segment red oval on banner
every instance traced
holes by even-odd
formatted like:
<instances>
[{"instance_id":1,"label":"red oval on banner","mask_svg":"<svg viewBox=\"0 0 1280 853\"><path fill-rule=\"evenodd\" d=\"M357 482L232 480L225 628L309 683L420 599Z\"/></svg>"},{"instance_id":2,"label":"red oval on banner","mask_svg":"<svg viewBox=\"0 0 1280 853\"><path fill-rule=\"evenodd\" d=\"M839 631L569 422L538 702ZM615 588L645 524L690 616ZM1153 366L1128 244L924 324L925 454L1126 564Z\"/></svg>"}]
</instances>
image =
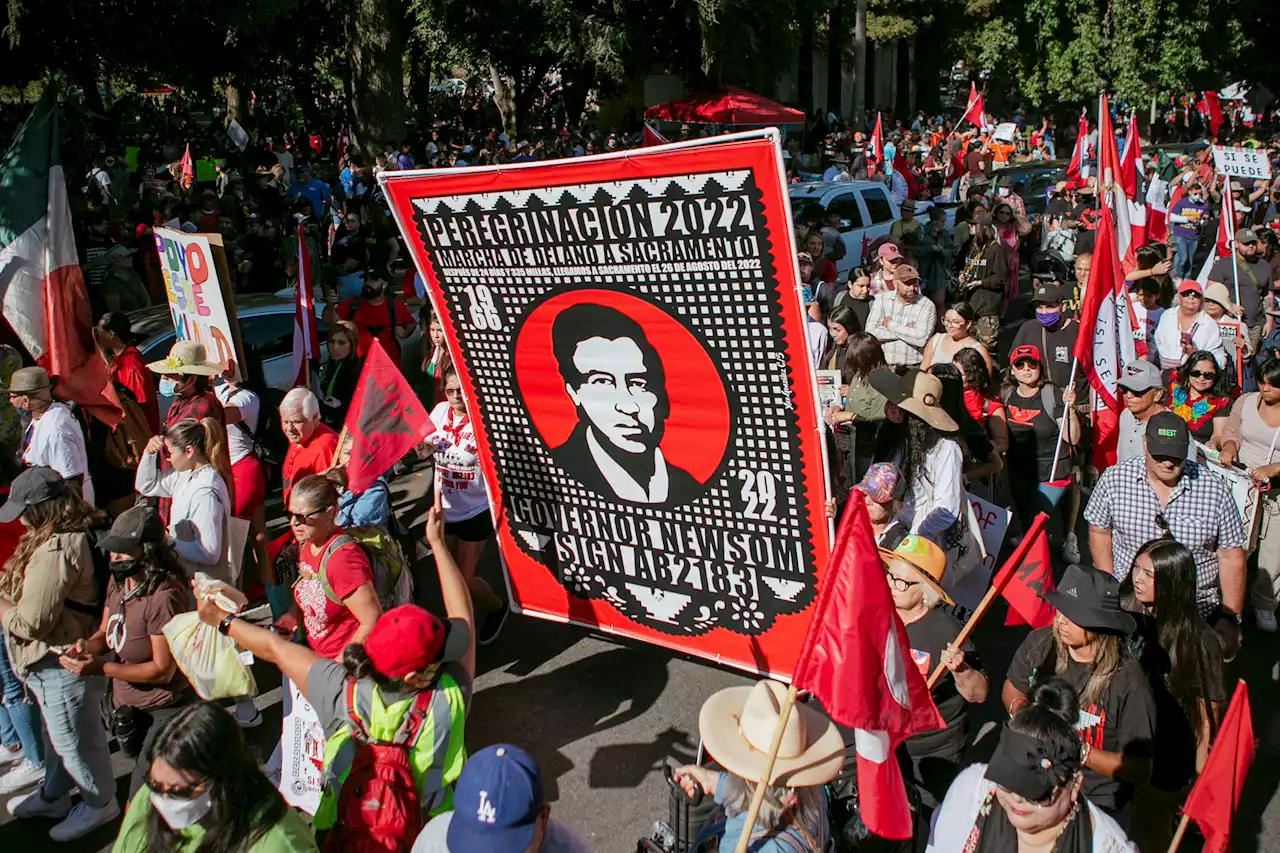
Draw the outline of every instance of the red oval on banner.
<instances>
[{"instance_id":1,"label":"red oval on banner","mask_svg":"<svg viewBox=\"0 0 1280 853\"><path fill-rule=\"evenodd\" d=\"M669 413L659 446L667 462L687 472L704 485L720 467L729 441L730 409L723 383L707 351L687 328L663 310L639 298L612 290L582 289L556 294L530 312L522 324L515 342L515 378L533 425L550 449L562 445L579 424L579 415L567 392L552 346L552 327L559 313L573 305L592 304L612 308L639 325L662 362Z\"/></svg>"}]
</instances>

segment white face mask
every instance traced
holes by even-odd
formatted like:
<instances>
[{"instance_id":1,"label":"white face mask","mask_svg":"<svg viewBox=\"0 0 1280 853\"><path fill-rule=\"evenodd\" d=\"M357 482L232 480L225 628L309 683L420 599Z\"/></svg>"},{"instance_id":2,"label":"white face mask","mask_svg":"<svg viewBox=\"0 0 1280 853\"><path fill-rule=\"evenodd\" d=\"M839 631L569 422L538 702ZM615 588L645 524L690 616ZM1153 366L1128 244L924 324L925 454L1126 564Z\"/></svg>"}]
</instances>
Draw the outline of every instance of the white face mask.
<instances>
[{"instance_id":1,"label":"white face mask","mask_svg":"<svg viewBox=\"0 0 1280 853\"><path fill-rule=\"evenodd\" d=\"M150 802L166 823L172 830L179 831L199 822L210 811L212 804L210 791L206 791L193 799L179 798L154 792L150 792Z\"/></svg>"}]
</instances>

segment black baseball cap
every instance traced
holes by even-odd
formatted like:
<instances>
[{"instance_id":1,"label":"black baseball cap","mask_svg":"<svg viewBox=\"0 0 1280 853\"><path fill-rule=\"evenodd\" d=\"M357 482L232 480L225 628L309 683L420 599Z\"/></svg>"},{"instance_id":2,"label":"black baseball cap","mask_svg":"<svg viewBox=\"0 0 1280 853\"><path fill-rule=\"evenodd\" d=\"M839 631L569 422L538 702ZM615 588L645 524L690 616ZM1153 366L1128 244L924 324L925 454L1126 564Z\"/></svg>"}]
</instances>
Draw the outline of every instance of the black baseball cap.
<instances>
[{"instance_id":1,"label":"black baseball cap","mask_svg":"<svg viewBox=\"0 0 1280 853\"><path fill-rule=\"evenodd\" d=\"M8 499L0 508L0 523L10 523L18 519L29 506L41 503L56 497L62 493L65 487L65 481L62 476L52 469L44 466L37 466L25 470L14 479L11 485Z\"/></svg>"},{"instance_id":2,"label":"black baseball cap","mask_svg":"<svg viewBox=\"0 0 1280 853\"><path fill-rule=\"evenodd\" d=\"M1187 459L1190 434L1186 422L1176 414L1166 411L1152 416L1147 422L1145 435L1148 455L1183 459Z\"/></svg>"},{"instance_id":3,"label":"black baseball cap","mask_svg":"<svg viewBox=\"0 0 1280 853\"><path fill-rule=\"evenodd\" d=\"M165 526L156 509L148 505L139 505L126 510L114 521L107 535L98 542L100 550L117 553L127 553L149 542L153 543L163 541L166 531Z\"/></svg>"},{"instance_id":4,"label":"black baseball cap","mask_svg":"<svg viewBox=\"0 0 1280 853\"><path fill-rule=\"evenodd\" d=\"M1055 282L1050 281L1038 283L1030 300L1032 304L1039 303L1059 303L1065 301L1065 298L1062 286Z\"/></svg>"}]
</instances>

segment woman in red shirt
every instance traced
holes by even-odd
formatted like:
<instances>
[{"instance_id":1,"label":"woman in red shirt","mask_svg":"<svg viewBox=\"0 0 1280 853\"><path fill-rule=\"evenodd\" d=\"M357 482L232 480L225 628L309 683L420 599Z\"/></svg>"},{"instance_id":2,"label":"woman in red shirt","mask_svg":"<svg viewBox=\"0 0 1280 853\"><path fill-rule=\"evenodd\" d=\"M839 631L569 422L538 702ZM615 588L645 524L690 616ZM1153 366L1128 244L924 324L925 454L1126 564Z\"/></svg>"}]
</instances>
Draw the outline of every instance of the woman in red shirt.
<instances>
[{"instance_id":1,"label":"woman in red shirt","mask_svg":"<svg viewBox=\"0 0 1280 853\"><path fill-rule=\"evenodd\" d=\"M131 325L127 315L121 312L108 312L101 316L94 331L95 341L107 356L109 374L113 383L129 392L142 410L153 434L159 434L160 428L158 403L154 379L138 349L131 344L132 336Z\"/></svg>"},{"instance_id":2,"label":"woman in red shirt","mask_svg":"<svg viewBox=\"0 0 1280 853\"><path fill-rule=\"evenodd\" d=\"M309 648L322 657L340 662L346 645L363 642L383 612L373 584L372 570L365 552L359 544L345 536L336 523L338 495L333 483L320 475L308 475L294 484L289 500L288 517L291 530L298 543L298 578L293 587L293 596Z\"/></svg>"}]
</instances>

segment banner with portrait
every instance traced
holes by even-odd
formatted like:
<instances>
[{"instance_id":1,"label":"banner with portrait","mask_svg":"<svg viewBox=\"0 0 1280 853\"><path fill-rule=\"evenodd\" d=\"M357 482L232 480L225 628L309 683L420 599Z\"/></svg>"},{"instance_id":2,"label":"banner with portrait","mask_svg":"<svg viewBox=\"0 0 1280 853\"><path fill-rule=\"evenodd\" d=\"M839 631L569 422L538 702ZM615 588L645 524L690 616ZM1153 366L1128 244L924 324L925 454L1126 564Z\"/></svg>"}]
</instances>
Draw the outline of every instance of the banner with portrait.
<instances>
[{"instance_id":1,"label":"banner with portrait","mask_svg":"<svg viewBox=\"0 0 1280 853\"><path fill-rule=\"evenodd\" d=\"M513 603L525 614L581 624L761 673L788 678L803 638L809 608L829 555L821 434L776 130L606 155L514 166L383 173L383 187L443 324L469 407Z\"/></svg>"}]
</instances>

